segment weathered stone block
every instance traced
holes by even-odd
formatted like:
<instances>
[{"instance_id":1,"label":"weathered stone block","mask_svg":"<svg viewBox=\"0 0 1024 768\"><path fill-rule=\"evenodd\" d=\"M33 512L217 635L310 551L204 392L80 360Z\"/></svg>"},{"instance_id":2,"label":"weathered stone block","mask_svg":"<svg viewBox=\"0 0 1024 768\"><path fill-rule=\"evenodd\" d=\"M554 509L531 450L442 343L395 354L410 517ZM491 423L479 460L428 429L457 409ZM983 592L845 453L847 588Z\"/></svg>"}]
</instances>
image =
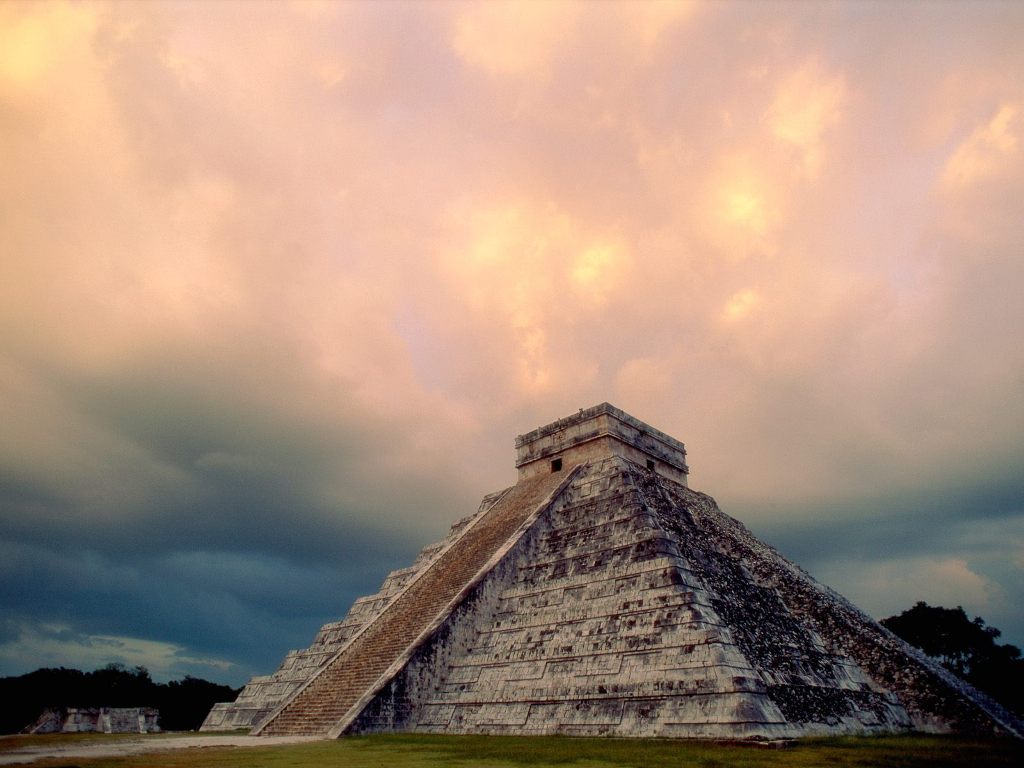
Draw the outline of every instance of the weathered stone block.
<instances>
[{"instance_id":1,"label":"weathered stone block","mask_svg":"<svg viewBox=\"0 0 1024 768\"><path fill-rule=\"evenodd\" d=\"M326 625L309 649L290 653L276 674L251 681L234 705L216 705L204 727L219 728L246 722L265 732L332 735L391 730L458 733L505 733L772 739L805 735L918 729L1024 734L1017 719L898 640L871 619L753 537L742 525L720 512L711 497L687 489L684 445L605 403L517 438L519 484L485 498L476 515L457 521L444 541L425 548L412 567L390 573L378 594L358 600L344 620Z\"/></svg>"}]
</instances>

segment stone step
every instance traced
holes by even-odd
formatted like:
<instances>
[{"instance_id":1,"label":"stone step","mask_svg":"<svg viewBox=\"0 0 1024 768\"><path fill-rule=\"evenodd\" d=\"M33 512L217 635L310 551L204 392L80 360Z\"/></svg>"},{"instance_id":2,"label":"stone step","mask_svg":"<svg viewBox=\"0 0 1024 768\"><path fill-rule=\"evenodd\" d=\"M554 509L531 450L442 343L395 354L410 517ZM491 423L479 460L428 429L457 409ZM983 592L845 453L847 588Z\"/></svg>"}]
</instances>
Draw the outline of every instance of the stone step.
<instances>
[{"instance_id":1,"label":"stone step","mask_svg":"<svg viewBox=\"0 0 1024 768\"><path fill-rule=\"evenodd\" d=\"M309 734L326 735L349 715L351 710L388 670L435 621L469 582L546 498L550 496L567 477L567 473L555 473L522 480L491 507L381 613L311 679L309 683L266 720L259 733L269 735Z\"/></svg>"}]
</instances>

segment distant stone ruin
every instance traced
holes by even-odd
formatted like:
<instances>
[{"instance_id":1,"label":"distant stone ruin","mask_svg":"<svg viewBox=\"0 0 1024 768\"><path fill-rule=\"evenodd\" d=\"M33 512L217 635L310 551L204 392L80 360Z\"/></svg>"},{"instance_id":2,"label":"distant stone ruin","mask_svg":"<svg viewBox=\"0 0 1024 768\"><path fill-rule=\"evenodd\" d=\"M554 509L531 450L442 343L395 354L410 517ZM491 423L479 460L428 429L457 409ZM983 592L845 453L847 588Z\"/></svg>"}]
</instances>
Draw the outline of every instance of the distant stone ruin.
<instances>
[{"instance_id":1,"label":"distant stone ruin","mask_svg":"<svg viewBox=\"0 0 1024 768\"><path fill-rule=\"evenodd\" d=\"M131 707L133 708L70 708L46 709L34 723L26 728L23 732L32 734L94 732L105 733L157 733L161 730L158 724L159 710L151 708Z\"/></svg>"},{"instance_id":2,"label":"distant stone ruin","mask_svg":"<svg viewBox=\"0 0 1024 768\"><path fill-rule=\"evenodd\" d=\"M688 489L684 444L605 403L517 438L518 484L484 498L477 513L454 524L445 539L424 549L411 567L390 573L378 594L358 599L344 619L324 626L308 649L290 652L273 675L253 678L234 702L214 705L202 730L248 727L258 734L308 734L326 737L381 731L638 736L722 739L778 739L812 735L904 731L1024 735L1022 723L996 703L959 680L753 536L742 524L722 513L711 497Z\"/></svg>"}]
</instances>

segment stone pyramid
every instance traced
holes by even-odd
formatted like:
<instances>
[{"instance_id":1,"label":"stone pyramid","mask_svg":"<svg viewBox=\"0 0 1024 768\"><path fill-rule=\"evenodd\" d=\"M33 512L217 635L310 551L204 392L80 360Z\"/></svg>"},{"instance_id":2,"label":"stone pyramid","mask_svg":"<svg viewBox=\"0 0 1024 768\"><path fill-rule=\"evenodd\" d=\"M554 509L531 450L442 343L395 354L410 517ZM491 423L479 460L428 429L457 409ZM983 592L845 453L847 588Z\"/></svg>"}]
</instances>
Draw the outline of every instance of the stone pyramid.
<instances>
[{"instance_id":1,"label":"stone pyramid","mask_svg":"<svg viewBox=\"0 0 1024 768\"><path fill-rule=\"evenodd\" d=\"M342 621L325 625L307 650L290 652L274 675L253 678L234 703L216 704L202 729L252 728L256 734L306 734L326 736L383 731L597 735L745 739L777 739L810 735L909 730L1024 735L1022 724L1005 710L910 647L836 593L818 583L719 510L712 497L688 489L684 444L605 403L517 438L518 481L512 488L486 496L476 514L457 522L444 540L423 550L412 567L390 573L378 594L359 599Z\"/></svg>"}]
</instances>

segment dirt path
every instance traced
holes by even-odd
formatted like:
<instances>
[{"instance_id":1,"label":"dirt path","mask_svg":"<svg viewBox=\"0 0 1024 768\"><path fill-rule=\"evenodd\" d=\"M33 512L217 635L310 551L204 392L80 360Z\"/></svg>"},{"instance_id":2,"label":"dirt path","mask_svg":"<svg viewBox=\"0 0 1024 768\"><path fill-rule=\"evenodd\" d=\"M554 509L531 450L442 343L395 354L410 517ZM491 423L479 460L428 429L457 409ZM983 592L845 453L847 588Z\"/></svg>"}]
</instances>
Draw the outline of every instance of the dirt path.
<instances>
[{"instance_id":1,"label":"dirt path","mask_svg":"<svg viewBox=\"0 0 1024 768\"><path fill-rule=\"evenodd\" d=\"M218 747L254 747L315 741L318 737L298 736L256 737L245 735L216 735L218 736L143 737L128 739L119 738L108 741L70 741L65 745L54 743L43 745L27 743L22 747L17 745L0 753L0 765L24 764L44 759L87 758L113 757L152 752L183 749Z\"/></svg>"}]
</instances>

